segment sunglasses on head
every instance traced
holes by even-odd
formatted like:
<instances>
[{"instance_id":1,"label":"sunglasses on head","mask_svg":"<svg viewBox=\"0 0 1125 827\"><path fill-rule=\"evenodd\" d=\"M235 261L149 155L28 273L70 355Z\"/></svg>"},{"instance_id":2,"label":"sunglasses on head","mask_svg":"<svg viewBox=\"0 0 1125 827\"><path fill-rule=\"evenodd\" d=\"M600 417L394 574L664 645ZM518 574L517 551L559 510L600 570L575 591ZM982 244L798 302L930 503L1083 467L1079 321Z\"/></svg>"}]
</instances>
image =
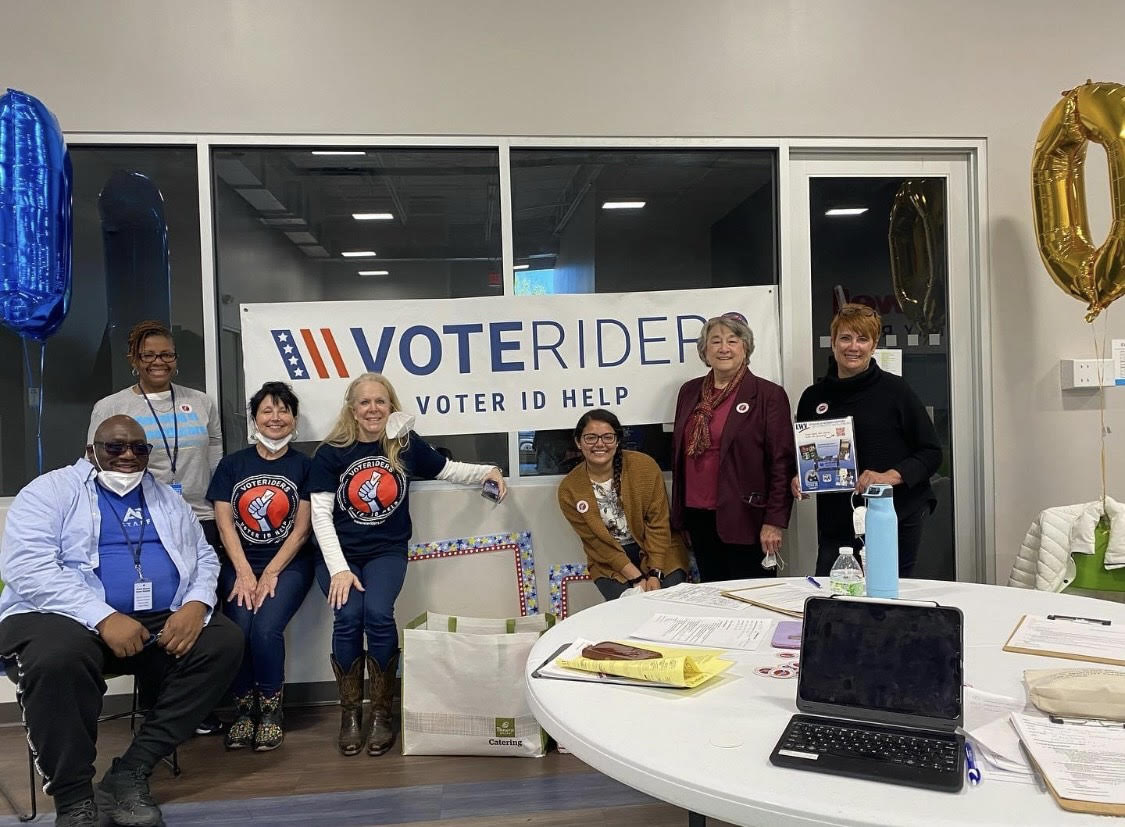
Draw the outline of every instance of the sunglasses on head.
<instances>
[{"instance_id":1,"label":"sunglasses on head","mask_svg":"<svg viewBox=\"0 0 1125 827\"><path fill-rule=\"evenodd\" d=\"M148 456L153 448L151 444L139 441L134 442L110 441L108 442L95 442L94 444L103 448L108 455L113 456L119 456L124 454L127 450L131 450L134 456L139 457Z\"/></svg>"}]
</instances>

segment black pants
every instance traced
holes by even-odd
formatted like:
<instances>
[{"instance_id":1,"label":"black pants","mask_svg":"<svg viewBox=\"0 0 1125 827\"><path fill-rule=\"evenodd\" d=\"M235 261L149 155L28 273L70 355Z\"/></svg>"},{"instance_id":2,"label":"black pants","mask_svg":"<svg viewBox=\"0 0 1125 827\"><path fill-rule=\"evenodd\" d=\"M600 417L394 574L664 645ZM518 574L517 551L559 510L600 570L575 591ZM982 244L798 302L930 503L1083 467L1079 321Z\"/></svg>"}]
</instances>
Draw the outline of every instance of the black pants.
<instances>
[{"instance_id":1,"label":"black pants","mask_svg":"<svg viewBox=\"0 0 1125 827\"><path fill-rule=\"evenodd\" d=\"M133 674L139 679L143 694L153 702L133 741L121 759L129 766L152 767L188 738L226 690L241 660L244 637L236 625L216 610L189 653L177 659L155 644L132 657L118 659L96 634L70 618L55 614L27 613L12 615L0 622L0 656L16 661L19 700L36 764L44 779L44 791L54 797L57 809L92 797L98 719L106 686L103 674ZM169 612L153 612L135 618L153 633L163 627Z\"/></svg>"},{"instance_id":2,"label":"black pants","mask_svg":"<svg viewBox=\"0 0 1125 827\"><path fill-rule=\"evenodd\" d=\"M723 542L718 535L716 525L716 514L715 510L687 508L685 512L685 524L691 540L692 550L699 570L701 583L750 578L776 577L776 569L762 569L764 554L760 544L736 544Z\"/></svg>"},{"instance_id":3,"label":"black pants","mask_svg":"<svg viewBox=\"0 0 1125 827\"><path fill-rule=\"evenodd\" d=\"M928 503L914 513L898 519L899 575L904 578L912 576L920 545L925 519L930 514L930 506ZM839 549L845 546L852 547L857 554L862 544L856 536L827 536L823 533L819 536L816 572L817 577L827 577L835 561L839 555Z\"/></svg>"},{"instance_id":4,"label":"black pants","mask_svg":"<svg viewBox=\"0 0 1125 827\"><path fill-rule=\"evenodd\" d=\"M621 583L611 578L598 578L593 582L606 601L619 598L623 593L631 587L626 583ZM687 578L687 572L681 569L666 573L661 579L661 587L665 588L685 582ZM630 561L644 573L645 567L642 563L640 547L635 542L624 545L623 549Z\"/></svg>"}]
</instances>

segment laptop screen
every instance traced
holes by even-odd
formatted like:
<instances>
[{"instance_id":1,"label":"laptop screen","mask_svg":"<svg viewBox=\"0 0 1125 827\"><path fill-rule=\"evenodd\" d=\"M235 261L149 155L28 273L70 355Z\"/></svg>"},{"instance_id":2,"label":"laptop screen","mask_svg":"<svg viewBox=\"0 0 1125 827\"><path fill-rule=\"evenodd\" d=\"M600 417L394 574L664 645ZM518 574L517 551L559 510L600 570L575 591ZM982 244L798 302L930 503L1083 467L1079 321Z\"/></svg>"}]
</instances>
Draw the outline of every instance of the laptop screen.
<instances>
[{"instance_id":1,"label":"laptop screen","mask_svg":"<svg viewBox=\"0 0 1125 827\"><path fill-rule=\"evenodd\" d=\"M798 691L798 707L823 714L838 714L878 721L893 721L905 716L959 722L962 715L962 614L957 608L820 598L811 598L805 605Z\"/></svg>"}]
</instances>

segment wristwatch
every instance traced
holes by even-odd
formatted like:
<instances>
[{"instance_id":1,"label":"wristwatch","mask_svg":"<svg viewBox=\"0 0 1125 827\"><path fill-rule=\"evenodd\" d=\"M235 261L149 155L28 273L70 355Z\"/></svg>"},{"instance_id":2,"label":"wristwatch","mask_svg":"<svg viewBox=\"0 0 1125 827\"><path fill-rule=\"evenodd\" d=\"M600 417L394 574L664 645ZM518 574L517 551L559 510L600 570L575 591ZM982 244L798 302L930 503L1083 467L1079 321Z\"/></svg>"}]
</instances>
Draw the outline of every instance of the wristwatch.
<instances>
[{"instance_id":1,"label":"wristwatch","mask_svg":"<svg viewBox=\"0 0 1125 827\"><path fill-rule=\"evenodd\" d=\"M634 578L626 580L626 583L631 586L634 586L640 583L646 579L646 576L642 574Z\"/></svg>"},{"instance_id":2,"label":"wristwatch","mask_svg":"<svg viewBox=\"0 0 1125 827\"><path fill-rule=\"evenodd\" d=\"M659 569L654 568L649 570L647 577L651 578L655 578L660 580L664 577L663 572Z\"/></svg>"}]
</instances>

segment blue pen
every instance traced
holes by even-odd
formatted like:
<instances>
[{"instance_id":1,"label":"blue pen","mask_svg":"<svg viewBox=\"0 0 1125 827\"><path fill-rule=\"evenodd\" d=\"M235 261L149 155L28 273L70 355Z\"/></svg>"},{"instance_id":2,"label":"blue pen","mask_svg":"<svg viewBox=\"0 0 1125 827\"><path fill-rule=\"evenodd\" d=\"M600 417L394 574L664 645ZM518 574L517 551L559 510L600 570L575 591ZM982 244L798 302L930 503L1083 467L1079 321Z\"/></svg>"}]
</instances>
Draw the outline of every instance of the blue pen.
<instances>
[{"instance_id":1,"label":"blue pen","mask_svg":"<svg viewBox=\"0 0 1125 827\"><path fill-rule=\"evenodd\" d=\"M981 783L982 778L981 773L975 762L973 748L969 742L965 740L964 747L966 762L966 769L967 777L971 785L977 785Z\"/></svg>"},{"instance_id":2,"label":"blue pen","mask_svg":"<svg viewBox=\"0 0 1125 827\"><path fill-rule=\"evenodd\" d=\"M822 588L821 584L812 576L806 576L806 580L817 588Z\"/></svg>"}]
</instances>

